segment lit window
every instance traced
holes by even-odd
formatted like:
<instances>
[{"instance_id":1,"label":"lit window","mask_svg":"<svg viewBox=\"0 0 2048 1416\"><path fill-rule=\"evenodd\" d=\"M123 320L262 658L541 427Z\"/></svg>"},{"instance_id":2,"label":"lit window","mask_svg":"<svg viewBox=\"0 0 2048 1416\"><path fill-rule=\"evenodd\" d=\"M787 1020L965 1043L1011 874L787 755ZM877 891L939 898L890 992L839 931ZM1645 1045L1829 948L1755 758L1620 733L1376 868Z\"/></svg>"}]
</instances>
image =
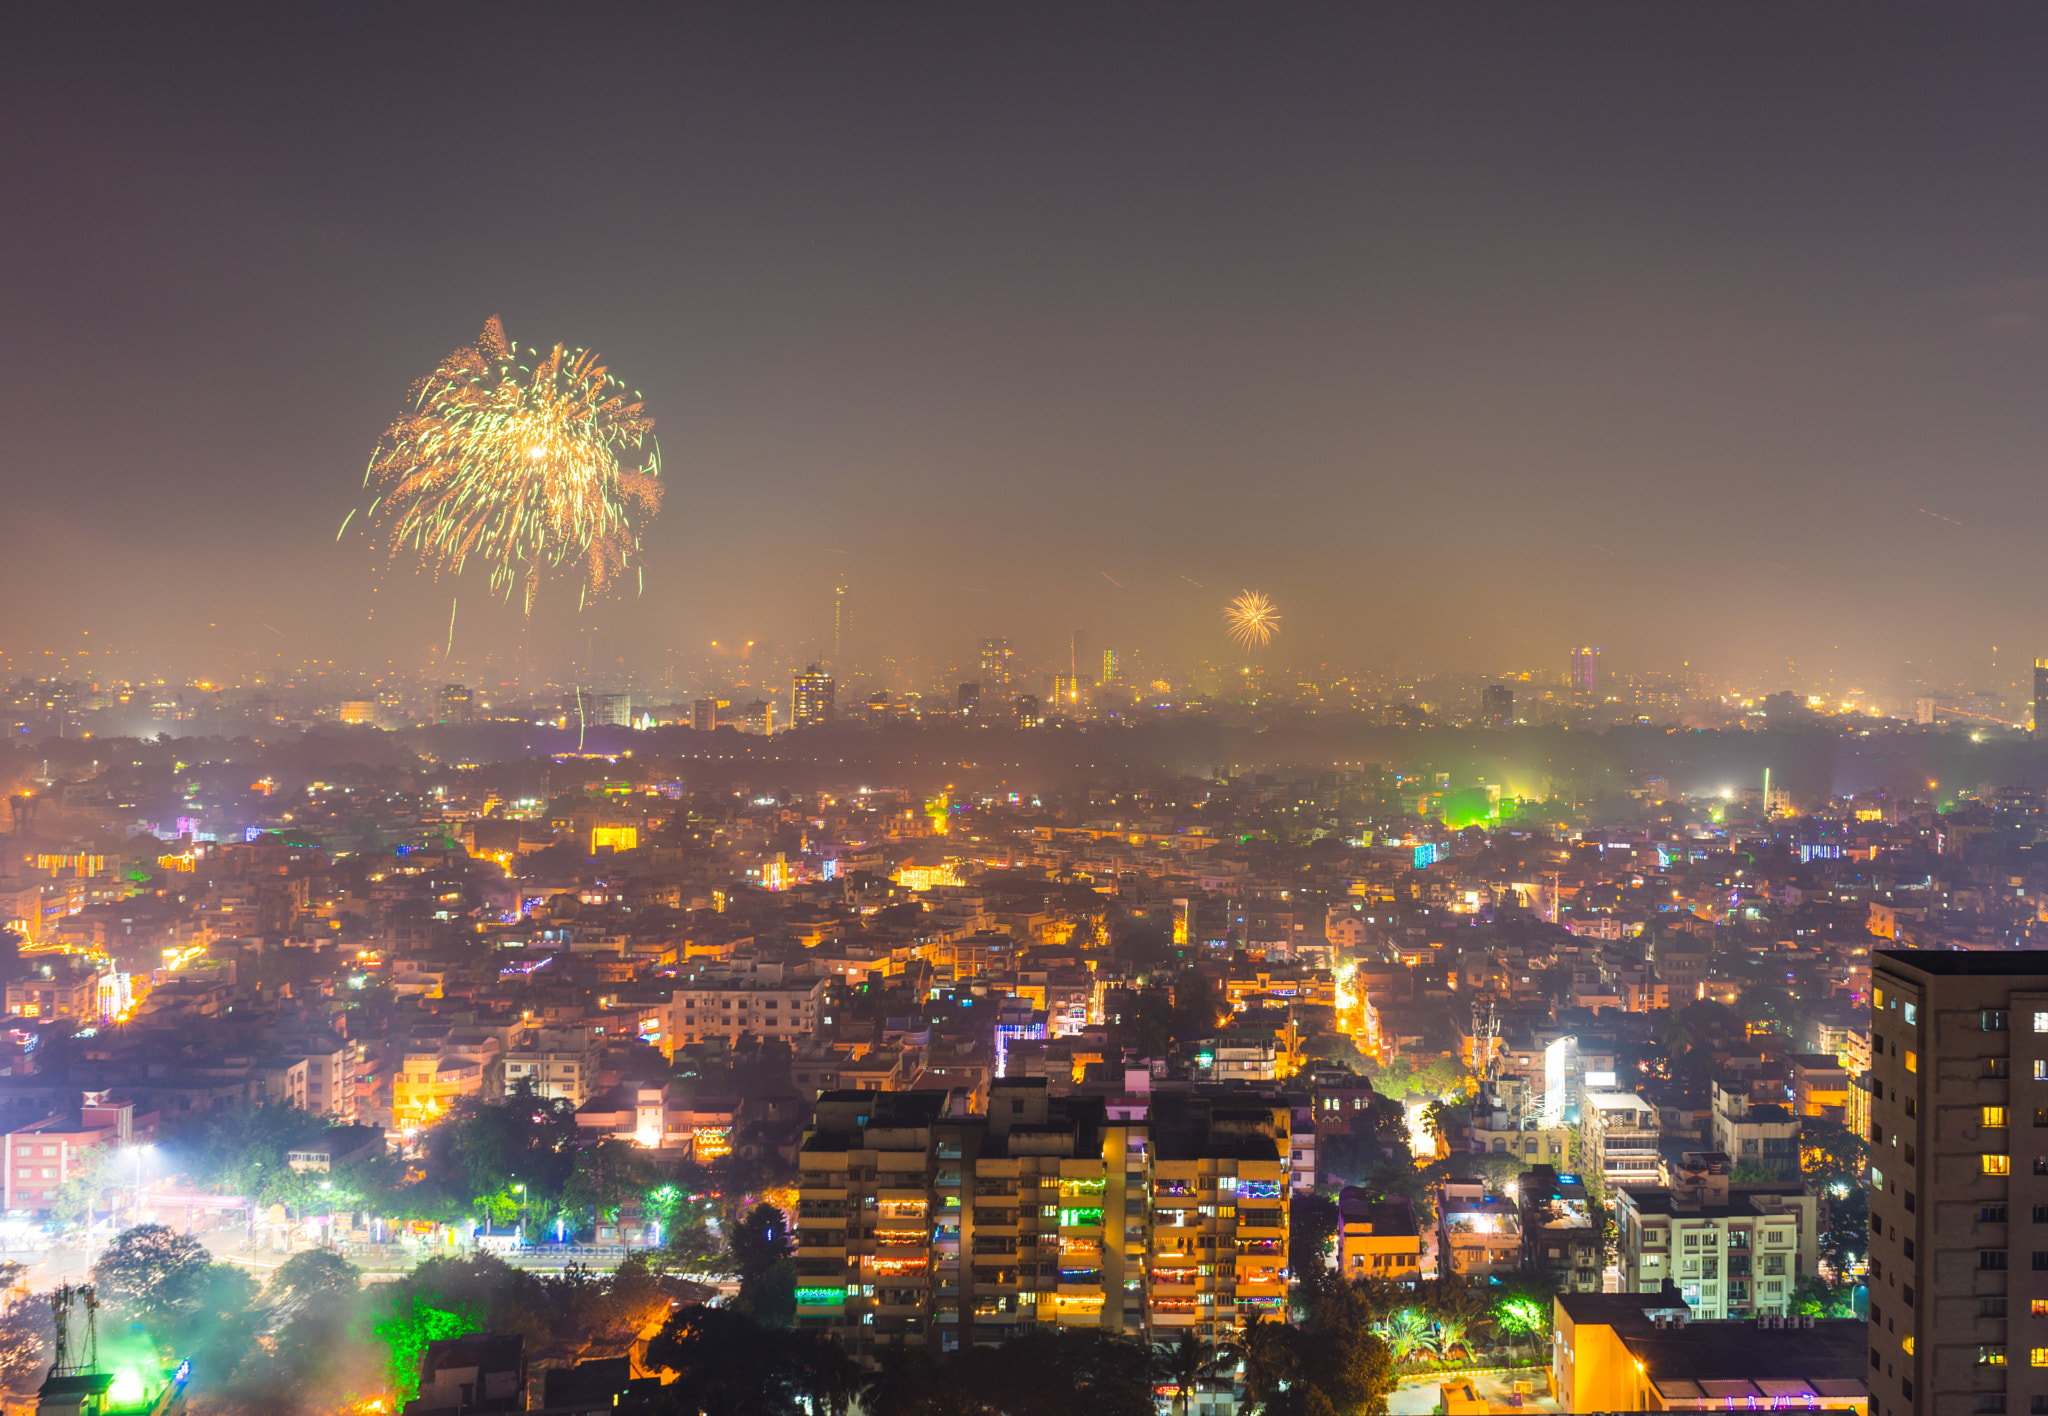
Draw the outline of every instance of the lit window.
<instances>
[{"instance_id":1,"label":"lit window","mask_svg":"<svg viewBox=\"0 0 2048 1416\"><path fill-rule=\"evenodd\" d=\"M1917 1024L1917 1005L1910 1003L1904 1005L1903 1012L1905 1021L1909 1026Z\"/></svg>"},{"instance_id":2,"label":"lit window","mask_svg":"<svg viewBox=\"0 0 2048 1416\"><path fill-rule=\"evenodd\" d=\"M1908 1049L1904 1055L1906 1070L1911 1073L1917 1073L1917 1052Z\"/></svg>"},{"instance_id":3,"label":"lit window","mask_svg":"<svg viewBox=\"0 0 2048 1416\"><path fill-rule=\"evenodd\" d=\"M2048 1317L2048 1299L2037 1299L2031 1301L2031 1315L2037 1317Z\"/></svg>"},{"instance_id":4,"label":"lit window","mask_svg":"<svg viewBox=\"0 0 2048 1416\"><path fill-rule=\"evenodd\" d=\"M2006 1349L2002 1346L1980 1345L1978 1349L1977 1365L2003 1366L2007 1364Z\"/></svg>"},{"instance_id":5,"label":"lit window","mask_svg":"<svg viewBox=\"0 0 2048 1416\"><path fill-rule=\"evenodd\" d=\"M1986 1175L2005 1176L2010 1174L2010 1159L2007 1155L1984 1154L1980 1156L1982 1173Z\"/></svg>"},{"instance_id":6,"label":"lit window","mask_svg":"<svg viewBox=\"0 0 2048 1416\"><path fill-rule=\"evenodd\" d=\"M2039 1368L2048 1368L2048 1347L2036 1347L2031 1349L2030 1360L2032 1366Z\"/></svg>"},{"instance_id":7,"label":"lit window","mask_svg":"<svg viewBox=\"0 0 2048 1416\"><path fill-rule=\"evenodd\" d=\"M2038 1011L2033 1013L2033 1032L2038 1033L2048 1033L2048 1012Z\"/></svg>"},{"instance_id":8,"label":"lit window","mask_svg":"<svg viewBox=\"0 0 2048 1416\"><path fill-rule=\"evenodd\" d=\"M1983 1106L1981 1110L1982 1119L1980 1124L1986 1128L2005 1128L2007 1124L2007 1109L2002 1106Z\"/></svg>"},{"instance_id":9,"label":"lit window","mask_svg":"<svg viewBox=\"0 0 2048 1416\"><path fill-rule=\"evenodd\" d=\"M1904 1352L1908 1355L1913 1355L1915 1351L1915 1339L1911 1334L1907 1334L1902 1339L1902 1345Z\"/></svg>"}]
</instances>

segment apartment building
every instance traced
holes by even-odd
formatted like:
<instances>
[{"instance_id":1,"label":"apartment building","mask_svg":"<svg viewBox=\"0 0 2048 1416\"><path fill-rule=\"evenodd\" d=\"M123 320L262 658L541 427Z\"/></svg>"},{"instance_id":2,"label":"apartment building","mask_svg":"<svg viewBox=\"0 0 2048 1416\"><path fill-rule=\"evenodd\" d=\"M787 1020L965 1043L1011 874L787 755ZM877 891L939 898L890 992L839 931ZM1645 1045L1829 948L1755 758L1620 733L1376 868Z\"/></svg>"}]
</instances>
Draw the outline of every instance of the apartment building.
<instances>
[{"instance_id":1,"label":"apartment building","mask_svg":"<svg viewBox=\"0 0 2048 1416\"><path fill-rule=\"evenodd\" d=\"M1204 1338L1229 1333L1253 1313L1281 1314L1286 1292L1289 1107L1234 1095L1172 1098L1157 1131L1144 1106L1110 1108L1103 1098L1051 1097L1042 1078L993 1081L985 1111L973 1112L966 1089L823 1093L799 1156L798 1326L831 1333L851 1351L868 1355L897 1338L943 1351L978 1341L1004 1341L1035 1325L1099 1327L1135 1335L1156 1328L1194 1327Z\"/></svg>"},{"instance_id":2,"label":"apartment building","mask_svg":"<svg viewBox=\"0 0 2048 1416\"><path fill-rule=\"evenodd\" d=\"M98 999L100 976L83 957L66 955L55 964L45 964L30 976L7 984L5 991L6 1012L9 1016L31 1019L73 1018L89 1024L99 1018Z\"/></svg>"},{"instance_id":3,"label":"apartment building","mask_svg":"<svg viewBox=\"0 0 2048 1416\"><path fill-rule=\"evenodd\" d=\"M352 1123L356 1118L356 1093L354 1077L361 1060L361 1049L355 1042L328 1034L298 1040L288 1049L303 1054L305 1065L304 1108L312 1112L339 1121Z\"/></svg>"},{"instance_id":4,"label":"apartment building","mask_svg":"<svg viewBox=\"0 0 2048 1416\"><path fill-rule=\"evenodd\" d=\"M1598 1292L1602 1288L1605 1265L1603 1237L1594 1224L1587 1189L1577 1174L1559 1172L1550 1165L1536 1165L1525 1171L1516 1184L1515 1196L1520 1212L1524 1267L1551 1275L1559 1291Z\"/></svg>"},{"instance_id":5,"label":"apartment building","mask_svg":"<svg viewBox=\"0 0 2048 1416\"><path fill-rule=\"evenodd\" d=\"M4 1180L0 1180L0 1196L7 1211L49 1213L64 1182L90 1169L96 1150L129 1146L135 1139L133 1102L110 1100L106 1093L87 1092L79 1110L50 1116L7 1132L3 1143Z\"/></svg>"},{"instance_id":6,"label":"apartment building","mask_svg":"<svg viewBox=\"0 0 2048 1416\"><path fill-rule=\"evenodd\" d=\"M2048 1412L2048 1071L2048 952L1874 951L1871 978L1869 1327L1871 1416L1905 1416L1906 1412Z\"/></svg>"},{"instance_id":7,"label":"apartment building","mask_svg":"<svg viewBox=\"0 0 2048 1416\"><path fill-rule=\"evenodd\" d=\"M1144 1126L1107 1125L1098 1107L1055 1105L1041 1081L1017 1080L995 1085L987 1115L965 1115L952 1091L928 1090L889 1093L827 1092L820 1097L799 1158L798 1326L829 1331L850 1351L866 1354L898 1338L944 1351L978 1340L1002 1341L1029 1323L1126 1328L1126 1280L1136 1282L1132 1330L1143 1327L1144 1196L1151 1179ZM1135 1257L1124 1240L1128 1201L1139 1204Z\"/></svg>"},{"instance_id":8,"label":"apartment building","mask_svg":"<svg viewBox=\"0 0 2048 1416\"><path fill-rule=\"evenodd\" d=\"M1482 1186L1472 1182L1445 1181L1438 1189L1438 1276L1453 1274L1472 1281L1513 1275L1522 1263L1521 1219L1515 1200L1485 1197Z\"/></svg>"},{"instance_id":9,"label":"apartment building","mask_svg":"<svg viewBox=\"0 0 2048 1416\"><path fill-rule=\"evenodd\" d=\"M1193 1094L1154 1094L1149 1114L1154 1144L1151 1259L1148 1308L1152 1331L1160 1340L1174 1340L1179 1329L1192 1328L1204 1341L1226 1340L1255 1316L1285 1318L1292 1111L1286 1101L1235 1088L1218 1088Z\"/></svg>"},{"instance_id":10,"label":"apartment building","mask_svg":"<svg viewBox=\"0 0 2048 1416\"><path fill-rule=\"evenodd\" d=\"M1769 1170L1782 1179L1794 1179L1800 1174L1799 1141L1801 1122L1789 1106L1773 1102L1756 1102L1741 1085L1729 1089L1717 1081L1712 1088L1712 1148L1729 1156L1735 1165Z\"/></svg>"},{"instance_id":11,"label":"apartment building","mask_svg":"<svg viewBox=\"0 0 2048 1416\"><path fill-rule=\"evenodd\" d=\"M816 1034L828 980L785 978L779 965L747 971L714 971L679 982L672 996L666 1038L670 1046L720 1039L733 1040L745 1034L794 1041Z\"/></svg>"},{"instance_id":12,"label":"apartment building","mask_svg":"<svg viewBox=\"0 0 2048 1416\"><path fill-rule=\"evenodd\" d=\"M599 1070L599 1050L593 1030L590 1026L528 1028L515 1035L503 1058L504 1089L508 1095L529 1082L537 1096L548 1099L563 1099L580 1108L594 1094Z\"/></svg>"},{"instance_id":13,"label":"apartment building","mask_svg":"<svg viewBox=\"0 0 2048 1416\"><path fill-rule=\"evenodd\" d=\"M1622 1290L1653 1293L1674 1282L1694 1318L1759 1318L1785 1315L1798 1280L1816 1273L1818 1257L1817 1200L1801 1182L1732 1185L1730 1157L1718 1152L1691 1152L1682 1157L1671 1186L1623 1186L1614 1198Z\"/></svg>"},{"instance_id":14,"label":"apartment building","mask_svg":"<svg viewBox=\"0 0 2048 1416\"><path fill-rule=\"evenodd\" d=\"M1789 1059L1793 1069L1793 1111L1801 1117L1818 1117L1844 1124L1850 1119L1854 1086L1851 1073L1838 1056L1830 1054L1793 1054Z\"/></svg>"},{"instance_id":15,"label":"apartment building","mask_svg":"<svg viewBox=\"0 0 2048 1416\"><path fill-rule=\"evenodd\" d=\"M1588 1090L1581 1099L1580 1172L1604 1194L1618 1185L1654 1185L1661 1175L1659 1155L1660 1134L1656 1110L1634 1093Z\"/></svg>"}]
</instances>

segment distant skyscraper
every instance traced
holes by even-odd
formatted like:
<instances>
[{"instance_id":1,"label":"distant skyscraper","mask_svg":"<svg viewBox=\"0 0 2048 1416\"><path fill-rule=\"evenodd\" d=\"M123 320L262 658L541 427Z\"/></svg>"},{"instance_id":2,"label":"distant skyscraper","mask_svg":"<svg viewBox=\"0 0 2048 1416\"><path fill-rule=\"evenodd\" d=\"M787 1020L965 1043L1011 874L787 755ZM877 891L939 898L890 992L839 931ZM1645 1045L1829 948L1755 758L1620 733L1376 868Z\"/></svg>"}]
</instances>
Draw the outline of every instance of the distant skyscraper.
<instances>
[{"instance_id":1,"label":"distant skyscraper","mask_svg":"<svg viewBox=\"0 0 2048 1416\"><path fill-rule=\"evenodd\" d=\"M835 668L843 665L848 632L850 628L847 603L848 585L843 572L837 581L834 593L832 643L832 663Z\"/></svg>"},{"instance_id":2,"label":"distant skyscraper","mask_svg":"<svg viewBox=\"0 0 2048 1416\"><path fill-rule=\"evenodd\" d=\"M712 732L717 728L719 700L712 698L700 698L693 702L693 727L696 732Z\"/></svg>"},{"instance_id":3,"label":"distant skyscraper","mask_svg":"<svg viewBox=\"0 0 2048 1416\"><path fill-rule=\"evenodd\" d=\"M2033 677L2033 715L2032 730L2037 733L2048 731L2048 659L2036 658Z\"/></svg>"},{"instance_id":4,"label":"distant skyscraper","mask_svg":"<svg viewBox=\"0 0 2048 1416\"><path fill-rule=\"evenodd\" d=\"M1110 648L1106 648L1101 651L1101 673L1099 684L1106 686L1120 682L1122 669L1118 651Z\"/></svg>"},{"instance_id":5,"label":"distant skyscraper","mask_svg":"<svg viewBox=\"0 0 2048 1416\"><path fill-rule=\"evenodd\" d=\"M1069 676L1076 685L1082 682L1082 675L1087 660L1085 631L1077 630L1072 631L1070 638L1070 651Z\"/></svg>"},{"instance_id":6,"label":"distant skyscraper","mask_svg":"<svg viewBox=\"0 0 2048 1416\"><path fill-rule=\"evenodd\" d=\"M961 716L974 716L978 709L981 687L980 683L969 682L957 684L956 707Z\"/></svg>"},{"instance_id":7,"label":"distant skyscraper","mask_svg":"<svg viewBox=\"0 0 2048 1416\"><path fill-rule=\"evenodd\" d=\"M1015 701L1016 722L1019 727L1028 728L1038 726L1041 720L1039 698L1033 694L1021 694Z\"/></svg>"},{"instance_id":8,"label":"distant skyscraper","mask_svg":"<svg viewBox=\"0 0 2048 1416\"><path fill-rule=\"evenodd\" d=\"M798 728L818 726L831 722L834 716L835 683L831 674L822 670L819 664L811 663L805 673L796 677L793 684L792 726Z\"/></svg>"},{"instance_id":9,"label":"distant skyscraper","mask_svg":"<svg viewBox=\"0 0 2048 1416\"><path fill-rule=\"evenodd\" d=\"M1062 710L1078 710L1081 698L1078 680L1070 675L1056 675L1054 681L1053 705Z\"/></svg>"},{"instance_id":10,"label":"distant skyscraper","mask_svg":"<svg viewBox=\"0 0 2048 1416\"><path fill-rule=\"evenodd\" d=\"M1481 717L1483 725L1492 728L1506 728L1513 722L1514 693L1512 688L1504 684L1496 684L1485 687L1482 693Z\"/></svg>"},{"instance_id":11,"label":"distant skyscraper","mask_svg":"<svg viewBox=\"0 0 2048 1416\"><path fill-rule=\"evenodd\" d=\"M1600 657L1603 651L1597 647L1580 647L1571 651L1569 687L1573 693L1591 695L1600 690Z\"/></svg>"},{"instance_id":12,"label":"distant skyscraper","mask_svg":"<svg viewBox=\"0 0 2048 1416\"><path fill-rule=\"evenodd\" d=\"M980 684L992 699L1006 696L1012 681L1013 652L1008 638L985 638L980 641Z\"/></svg>"}]
</instances>

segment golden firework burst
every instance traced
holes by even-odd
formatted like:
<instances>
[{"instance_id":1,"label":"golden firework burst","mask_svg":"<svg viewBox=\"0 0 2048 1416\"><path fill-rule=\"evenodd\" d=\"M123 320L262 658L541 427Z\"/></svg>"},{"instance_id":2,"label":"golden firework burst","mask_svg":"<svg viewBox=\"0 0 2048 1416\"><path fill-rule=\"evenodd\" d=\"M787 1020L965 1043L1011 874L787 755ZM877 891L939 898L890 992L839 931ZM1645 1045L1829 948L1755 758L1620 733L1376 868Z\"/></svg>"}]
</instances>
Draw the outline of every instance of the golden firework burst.
<instances>
[{"instance_id":1,"label":"golden firework burst","mask_svg":"<svg viewBox=\"0 0 2048 1416\"><path fill-rule=\"evenodd\" d=\"M542 574L559 567L581 565L584 597L604 591L637 566L640 521L658 511L661 498L659 452L644 405L590 351L554 346L546 356L513 345L495 315L475 343L454 352L413 388L412 408L388 428L365 473L365 487L376 491L367 514L387 535L392 556L407 548L436 573L460 574L472 554L490 566L491 589L509 600L520 585L529 615Z\"/></svg>"},{"instance_id":2,"label":"golden firework burst","mask_svg":"<svg viewBox=\"0 0 2048 1416\"><path fill-rule=\"evenodd\" d=\"M1228 633L1232 640L1248 651L1264 647L1278 631L1280 616L1273 602L1264 593L1246 590L1230 602L1224 611Z\"/></svg>"}]
</instances>

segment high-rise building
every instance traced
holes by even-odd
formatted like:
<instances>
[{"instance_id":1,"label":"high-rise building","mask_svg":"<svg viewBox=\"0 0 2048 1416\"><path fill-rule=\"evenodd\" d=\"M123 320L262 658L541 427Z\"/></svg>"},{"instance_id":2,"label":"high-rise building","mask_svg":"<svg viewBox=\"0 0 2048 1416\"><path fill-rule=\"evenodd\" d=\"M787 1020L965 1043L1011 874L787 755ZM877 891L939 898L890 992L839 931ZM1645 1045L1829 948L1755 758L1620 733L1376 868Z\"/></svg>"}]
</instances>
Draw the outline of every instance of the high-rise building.
<instances>
[{"instance_id":1,"label":"high-rise building","mask_svg":"<svg viewBox=\"0 0 2048 1416\"><path fill-rule=\"evenodd\" d=\"M714 731L718 724L718 710L722 705L721 701L714 698L700 698L693 701L693 717L692 724L695 731L704 732Z\"/></svg>"},{"instance_id":2,"label":"high-rise building","mask_svg":"<svg viewBox=\"0 0 2048 1416\"><path fill-rule=\"evenodd\" d=\"M2048 1411L2048 1129L2048 1069L2048 951L1877 950L1871 968L1869 1325L1871 1416L1958 1411Z\"/></svg>"},{"instance_id":3,"label":"high-rise building","mask_svg":"<svg viewBox=\"0 0 2048 1416\"><path fill-rule=\"evenodd\" d=\"M1081 705L1081 694L1078 680L1070 675L1057 675L1054 681L1053 701L1056 708L1069 712L1078 711Z\"/></svg>"},{"instance_id":4,"label":"high-rise building","mask_svg":"<svg viewBox=\"0 0 2048 1416\"><path fill-rule=\"evenodd\" d=\"M1077 630L1072 631L1070 638L1070 650L1069 675L1077 685L1081 682L1084 671L1088 668L1085 631Z\"/></svg>"},{"instance_id":5,"label":"high-rise building","mask_svg":"<svg viewBox=\"0 0 2048 1416\"><path fill-rule=\"evenodd\" d=\"M836 583L834 592L831 665L836 669L844 664L850 626L847 601L848 585L843 572Z\"/></svg>"},{"instance_id":6,"label":"high-rise building","mask_svg":"<svg viewBox=\"0 0 2048 1416\"><path fill-rule=\"evenodd\" d=\"M794 679L792 702L792 726L796 728L819 726L831 722L834 716L835 683L833 677L815 662Z\"/></svg>"},{"instance_id":7,"label":"high-rise building","mask_svg":"<svg viewBox=\"0 0 2048 1416\"><path fill-rule=\"evenodd\" d=\"M1591 696L1597 694L1600 689L1600 657L1603 651L1597 647L1581 647L1571 650L1569 674L1567 687L1573 694Z\"/></svg>"},{"instance_id":8,"label":"high-rise building","mask_svg":"<svg viewBox=\"0 0 2048 1416\"><path fill-rule=\"evenodd\" d=\"M992 699L1006 698L1012 682L1014 655L1008 638L983 638L980 642L980 683L983 691Z\"/></svg>"},{"instance_id":9,"label":"high-rise building","mask_svg":"<svg viewBox=\"0 0 2048 1416\"><path fill-rule=\"evenodd\" d=\"M1119 652L1112 648L1105 648L1101 653L1101 674L1099 682L1103 687L1120 683L1122 667Z\"/></svg>"},{"instance_id":10,"label":"high-rise building","mask_svg":"<svg viewBox=\"0 0 2048 1416\"><path fill-rule=\"evenodd\" d=\"M956 690L956 710L962 717L972 717L978 712L981 685L975 682L959 683Z\"/></svg>"},{"instance_id":11,"label":"high-rise building","mask_svg":"<svg viewBox=\"0 0 2048 1416\"><path fill-rule=\"evenodd\" d=\"M1033 694L1022 694L1015 699L1015 710L1017 726L1021 728L1030 728L1038 726L1041 721L1040 705L1038 697Z\"/></svg>"},{"instance_id":12,"label":"high-rise building","mask_svg":"<svg viewBox=\"0 0 2048 1416\"><path fill-rule=\"evenodd\" d=\"M2036 734L2048 730L2048 659L2037 658L2034 665L2033 682L2033 717L2031 728Z\"/></svg>"},{"instance_id":13,"label":"high-rise building","mask_svg":"<svg viewBox=\"0 0 2048 1416\"><path fill-rule=\"evenodd\" d=\"M446 684L440 692L440 710L438 720L443 723L464 723L470 721L473 714L474 703L472 690L461 684Z\"/></svg>"},{"instance_id":14,"label":"high-rise building","mask_svg":"<svg viewBox=\"0 0 2048 1416\"><path fill-rule=\"evenodd\" d=\"M1483 725L1490 728L1506 728L1513 722L1514 690L1506 684L1496 684L1485 687L1482 692L1481 717Z\"/></svg>"}]
</instances>

